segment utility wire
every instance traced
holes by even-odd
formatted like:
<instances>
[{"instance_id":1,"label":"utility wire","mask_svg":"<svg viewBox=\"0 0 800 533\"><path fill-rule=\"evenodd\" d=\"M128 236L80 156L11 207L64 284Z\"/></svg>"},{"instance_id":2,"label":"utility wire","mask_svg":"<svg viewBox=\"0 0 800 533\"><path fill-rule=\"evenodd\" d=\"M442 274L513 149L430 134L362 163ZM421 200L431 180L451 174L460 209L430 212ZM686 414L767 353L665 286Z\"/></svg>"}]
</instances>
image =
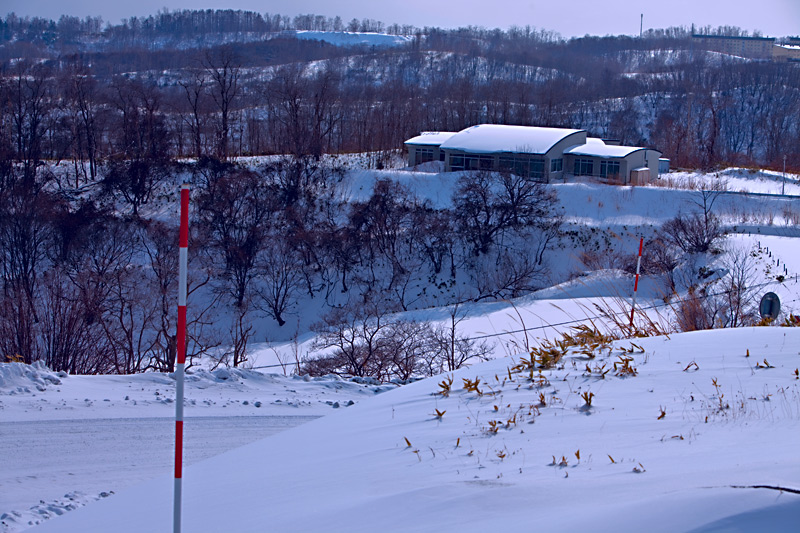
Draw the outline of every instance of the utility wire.
<instances>
[{"instance_id":1,"label":"utility wire","mask_svg":"<svg viewBox=\"0 0 800 533\"><path fill-rule=\"evenodd\" d=\"M600 315L591 315L583 318L557 323L506 331L497 333L468 337L471 340L476 340L516 334L556 327L578 324L595 319L606 318L616 316L628 316L628 310L611 313L607 313ZM712 297L719 296L733 292L733 290L726 290L719 292L696 296L680 300L681 302L703 300ZM664 303L638 308L639 311L643 311L672 306L673 304L665 301ZM754 290L768 286L777 282L771 281L748 287L749 290ZM792 303L800 301L800 298L786 301L783 303Z\"/></svg>"},{"instance_id":2,"label":"utility wire","mask_svg":"<svg viewBox=\"0 0 800 533\"><path fill-rule=\"evenodd\" d=\"M611 313L607 313L600 315L591 315L580 319L576 319L557 323L506 331L495 333L466 337L470 340L478 340L517 334L557 327L566 326L583 323L595 319L600 319L615 316L628 316L628 310ZM724 295L733 292L732 289L723 291L696 296L690 298L682 299L681 302L703 300L712 297ZM292 366L296 366L296 363L287 363L285 364L264 365L250 368L253 370L269 368L284 368ZM646 311L671 306L674 304L665 302L663 303L639 308L639 311ZM777 283L774 281L759 284L754 286L748 287L749 290L755 290ZM783 303L794 303L800 301L800 297L795 299L786 301Z\"/></svg>"}]
</instances>

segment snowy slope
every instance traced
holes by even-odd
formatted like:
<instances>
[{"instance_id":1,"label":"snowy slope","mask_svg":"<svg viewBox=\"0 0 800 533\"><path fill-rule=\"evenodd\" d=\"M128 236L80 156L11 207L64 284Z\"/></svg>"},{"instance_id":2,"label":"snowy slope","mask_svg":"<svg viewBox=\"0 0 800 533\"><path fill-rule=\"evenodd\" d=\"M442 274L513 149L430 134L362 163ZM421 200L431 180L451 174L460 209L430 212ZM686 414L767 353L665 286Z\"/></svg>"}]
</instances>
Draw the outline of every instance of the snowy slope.
<instances>
[{"instance_id":1,"label":"snowy slope","mask_svg":"<svg viewBox=\"0 0 800 533\"><path fill-rule=\"evenodd\" d=\"M778 487L799 489L800 465L795 451L800 422L800 391L794 371L800 363L800 328L754 328L703 332L617 342L611 348L595 350L592 361L573 350L557 369L534 373L534 384L526 371L514 372L519 357L496 360L456 373L449 398L438 394L440 378L422 381L379 396L367 402L189 467L185 475L184 526L187 531L442 531L529 530L558 531L795 531L800 497ZM171 526L171 478L164 476L42 525L37 531L168 531ZM613 364L628 356L639 375L624 377L614 375ZM462 389L462 380L479 377L481 394ZM593 393L590 408L580 396ZM601 378L599 367L612 370Z\"/></svg>"},{"instance_id":2,"label":"snowy slope","mask_svg":"<svg viewBox=\"0 0 800 533\"><path fill-rule=\"evenodd\" d=\"M0 447L11 452L0 455L0 533L16 531L173 470L174 459L174 380L171 376L152 373L130 376L69 376L53 373L40 365L0 364ZM194 369L186 377L186 431L184 453L186 464L191 464L347 407L381 392L394 389L396 385L366 385L331 376L314 379L294 378L236 369L222 369L212 372Z\"/></svg>"},{"instance_id":3,"label":"snowy slope","mask_svg":"<svg viewBox=\"0 0 800 533\"><path fill-rule=\"evenodd\" d=\"M763 485L799 488L796 449L800 403L795 369L800 368L800 341L796 328L767 328L690 333L635 341L644 351L623 340L591 359L573 352L560 369L544 372L548 386L532 388L524 374L507 375L528 348L590 320L602 327L596 305L628 314L633 277L619 270L582 271L576 256L580 248L570 241L551 255L553 286L514 301L464 304L458 332L493 343L496 360L455 374L451 397L434 396L442 377L403 387L364 385L331 377L308 381L243 370L195 371L187 383L186 531L431 531L503 529L558 531L790 531L790 518L800 515L796 494L765 488L751 489L730 487ZM37 366L0 365L0 445L11 452L0 458L0 532L14 532L99 499L103 501L46 523L42 531L106 531L116 519L115 531L168 531L171 526L173 379L164 375L64 377ZM781 197L782 175L731 168L719 174L669 173L656 187L613 187L587 182L555 184L567 226L610 236L603 250L635 253L639 238L678 213L697 210L698 189L725 186L714 208L730 232L721 248L751 252L753 298L771 290L779 294L785 315L798 312L800 256L796 238L800 210L795 197ZM377 177L400 181L437 207L448 206L459 175L391 170L349 170L340 193L348 199L367 199ZM296 342L252 345L248 364L258 367L309 353L314 337L303 333ZM672 319L661 278L643 277L637 301L655 321ZM609 371L622 355L632 355L638 376L622 378ZM409 312L408 319L447 322L448 309L433 308ZM707 268L724 276L726 253L683 269ZM462 379L480 376L482 395L461 390ZM800 194L797 176L787 176L786 194ZM592 407L583 409L582 393L594 393ZM167 203L153 209L175 211ZM504 427L494 433L492 420Z\"/></svg>"},{"instance_id":4,"label":"snowy slope","mask_svg":"<svg viewBox=\"0 0 800 533\"><path fill-rule=\"evenodd\" d=\"M379 47L390 47L401 46L412 41L412 37L397 35L393 35L370 32L339 32L317 31L297 31L296 36L298 39L323 41L336 46L350 46L361 45Z\"/></svg>"}]
</instances>

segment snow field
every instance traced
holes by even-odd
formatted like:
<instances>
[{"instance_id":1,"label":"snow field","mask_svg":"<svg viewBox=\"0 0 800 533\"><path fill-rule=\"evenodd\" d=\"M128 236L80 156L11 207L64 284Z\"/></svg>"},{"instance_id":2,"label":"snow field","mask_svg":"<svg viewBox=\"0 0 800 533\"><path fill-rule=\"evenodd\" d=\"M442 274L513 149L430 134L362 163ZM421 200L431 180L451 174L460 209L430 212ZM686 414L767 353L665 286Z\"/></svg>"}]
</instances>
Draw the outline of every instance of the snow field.
<instances>
[{"instance_id":1,"label":"snow field","mask_svg":"<svg viewBox=\"0 0 800 533\"><path fill-rule=\"evenodd\" d=\"M483 530L500 526L506 531L529 531L532 526L547 531L715 531L719 524L743 512L771 519L771 531L791 531L800 500L791 493L749 486L793 487L800 472L794 449L800 422L800 391L794 371L799 362L800 330L793 328L747 328L700 332L616 342L585 354L572 349L555 369L539 371L514 371L521 357L498 359L456 372L449 396L440 395L443 376L411 384L361 404L189 467L185 474L184 525L191 531L262 531L265 526L278 531L373 531L377 524L385 531ZM116 530L121 531L167 531L170 524L170 481L165 476L44 524L40 531ZM624 356L637 375L621 376L612 367ZM464 390L464 380L481 381L476 390ZM592 392L591 407L580 395ZM605 375L585 367L610 369Z\"/></svg>"},{"instance_id":2,"label":"snow field","mask_svg":"<svg viewBox=\"0 0 800 533\"><path fill-rule=\"evenodd\" d=\"M628 313L633 277L619 270L582 271L578 265L579 244L571 241L552 253L550 287L514 301L465 304L459 332L494 343L494 360L453 374L452 392L447 397L437 394L446 375L401 387L357 384L330 376L314 380L278 376L247 370L197 368L187 378L187 463L184 482L184 523L187 531L368 531L479 531L500 527L508 531L768 531L792 531L800 509L796 494L774 488L795 488L800 470L795 455L800 407L796 370L800 364L800 339L795 328L756 328L699 332L616 342L587 354L573 349L557 368L531 374L511 371L534 345L555 340L576 325L591 323L605 331L615 329L597 308ZM46 522L36 531L167 531L171 529L173 379L168 375L104 376L62 376L36 366L0 365L0 445L7 450L26 450L0 458L0 532L15 532L98 499L102 501ZM723 173L727 188L714 205L729 233L722 245L724 253L680 266L687 274L703 267L715 273L710 279L725 279L728 250L752 253L750 281L758 299L767 290L779 293L785 317L797 312L800 253L796 244L796 199L737 194L741 191L775 195L783 177L733 168ZM698 189L714 187L716 175L670 173L669 179L683 189L614 187L592 183L555 184L568 228L597 233L588 244L607 254L637 251L638 238L679 213L697 210ZM367 199L377 176L400 181L439 208L449 204L458 176L418 172L349 170L341 192L346 199ZM247 364L258 369L311 352L314 336L305 333L288 342L269 332L279 342L254 344ZM663 279L642 277L637 302L654 321L669 324L674 309L665 300ZM406 313L410 319L447 322L448 309L432 308ZM307 319L319 308L302 302L294 312ZM626 357L637 375L616 375ZM152 204L155 213L174 217L172 206ZM789 176L785 192L798 195L797 176ZM476 382L481 393L463 390L464 379ZM332 413L287 431L281 430Z\"/></svg>"},{"instance_id":3,"label":"snow field","mask_svg":"<svg viewBox=\"0 0 800 533\"><path fill-rule=\"evenodd\" d=\"M0 532L16 532L126 488L172 471L174 458L174 379L168 375L151 373L128 376L68 376L50 371L41 365L0 364L0 447L11 452L0 457ZM343 408L397 386L360 384L333 376L314 379L293 378L237 369L220 369L210 372L195 367L186 376L184 461L189 465Z\"/></svg>"}]
</instances>

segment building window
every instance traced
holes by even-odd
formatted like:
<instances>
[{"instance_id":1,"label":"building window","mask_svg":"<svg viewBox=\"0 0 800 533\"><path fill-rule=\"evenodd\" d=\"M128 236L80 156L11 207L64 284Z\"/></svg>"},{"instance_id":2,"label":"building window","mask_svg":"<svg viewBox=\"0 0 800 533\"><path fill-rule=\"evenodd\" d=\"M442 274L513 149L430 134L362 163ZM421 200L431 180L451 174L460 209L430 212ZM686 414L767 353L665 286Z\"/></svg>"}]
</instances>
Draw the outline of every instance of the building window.
<instances>
[{"instance_id":1,"label":"building window","mask_svg":"<svg viewBox=\"0 0 800 533\"><path fill-rule=\"evenodd\" d=\"M499 168L501 171L510 172L519 176L536 180L544 180L544 160L518 155L508 155L506 156L501 156L499 160Z\"/></svg>"},{"instance_id":2,"label":"building window","mask_svg":"<svg viewBox=\"0 0 800 533\"><path fill-rule=\"evenodd\" d=\"M416 165L435 160L434 159L434 150L431 148L417 148L416 153Z\"/></svg>"},{"instance_id":3,"label":"building window","mask_svg":"<svg viewBox=\"0 0 800 533\"><path fill-rule=\"evenodd\" d=\"M493 156L470 154L464 154L464 170L493 170L494 166L494 160Z\"/></svg>"},{"instance_id":4,"label":"building window","mask_svg":"<svg viewBox=\"0 0 800 533\"><path fill-rule=\"evenodd\" d=\"M574 174L577 176L586 175L593 176L593 160L591 159L576 158L574 165Z\"/></svg>"},{"instance_id":5,"label":"building window","mask_svg":"<svg viewBox=\"0 0 800 533\"><path fill-rule=\"evenodd\" d=\"M620 163L617 161L608 161L602 160L600 163L600 172L601 176L606 177L618 177L620 174Z\"/></svg>"},{"instance_id":6,"label":"building window","mask_svg":"<svg viewBox=\"0 0 800 533\"><path fill-rule=\"evenodd\" d=\"M541 181L544 177L544 160L540 159L532 159L530 162L530 172L528 176L530 178Z\"/></svg>"},{"instance_id":7,"label":"building window","mask_svg":"<svg viewBox=\"0 0 800 533\"><path fill-rule=\"evenodd\" d=\"M451 171L461 171L465 170L464 161L464 155L450 155L450 163Z\"/></svg>"},{"instance_id":8,"label":"building window","mask_svg":"<svg viewBox=\"0 0 800 533\"><path fill-rule=\"evenodd\" d=\"M551 159L550 172L559 172L563 171L563 158L562 158Z\"/></svg>"}]
</instances>

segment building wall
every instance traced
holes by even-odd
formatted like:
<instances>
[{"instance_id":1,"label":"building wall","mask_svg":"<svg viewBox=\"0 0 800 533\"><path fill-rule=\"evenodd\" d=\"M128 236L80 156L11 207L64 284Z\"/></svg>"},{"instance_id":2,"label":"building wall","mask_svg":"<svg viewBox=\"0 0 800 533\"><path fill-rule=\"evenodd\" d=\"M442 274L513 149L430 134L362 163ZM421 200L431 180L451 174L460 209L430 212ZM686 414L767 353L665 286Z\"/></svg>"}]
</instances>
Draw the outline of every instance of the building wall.
<instances>
[{"instance_id":1,"label":"building wall","mask_svg":"<svg viewBox=\"0 0 800 533\"><path fill-rule=\"evenodd\" d=\"M635 151L624 157L613 158L584 155L566 154L564 171L570 175L583 175L596 177L602 179L611 180L621 184L629 184L631 180L631 172L636 169L646 167L648 168L652 179L657 178L659 161L661 153L655 150L647 150L643 149ZM609 166L619 164L618 182L608 170ZM577 159L580 163L577 173L575 164ZM591 173L586 172L590 165ZM591 160L591 165L586 164Z\"/></svg>"},{"instance_id":2,"label":"building wall","mask_svg":"<svg viewBox=\"0 0 800 533\"><path fill-rule=\"evenodd\" d=\"M692 38L701 46L706 49L743 57L758 59L772 59L773 55L774 38L744 37L734 37L710 35L693 35Z\"/></svg>"},{"instance_id":3,"label":"building wall","mask_svg":"<svg viewBox=\"0 0 800 533\"><path fill-rule=\"evenodd\" d=\"M611 181L611 182L623 184L628 183L629 179L630 169L635 168L627 158L611 158L587 155L565 154L564 159L564 171L567 175L574 176L588 176Z\"/></svg>"},{"instance_id":4,"label":"building wall","mask_svg":"<svg viewBox=\"0 0 800 533\"><path fill-rule=\"evenodd\" d=\"M548 177L549 164L541 154L513 153L477 154L458 150L444 149L445 172L482 170L499 171L509 171L522 176L539 181L547 181Z\"/></svg>"},{"instance_id":5,"label":"building wall","mask_svg":"<svg viewBox=\"0 0 800 533\"><path fill-rule=\"evenodd\" d=\"M442 152L438 145L419 145L407 144L406 146L408 150L408 165L411 167L430 161L441 161Z\"/></svg>"},{"instance_id":6,"label":"building wall","mask_svg":"<svg viewBox=\"0 0 800 533\"><path fill-rule=\"evenodd\" d=\"M564 151L575 145L584 145L587 141L587 131L580 131L567 136L559 142L554 145L545 155L545 166L547 174L547 181L550 182L563 178L565 174L570 172L566 165L566 158ZM552 159L562 159L562 171L551 172Z\"/></svg>"},{"instance_id":7,"label":"building wall","mask_svg":"<svg viewBox=\"0 0 800 533\"><path fill-rule=\"evenodd\" d=\"M660 161L662 153L656 150L651 150L649 149L645 151L646 166L650 169L650 173L651 179L656 179L659 177L660 167Z\"/></svg>"},{"instance_id":8,"label":"building wall","mask_svg":"<svg viewBox=\"0 0 800 533\"><path fill-rule=\"evenodd\" d=\"M773 60L779 61L800 60L800 46L796 45L793 45L790 47L775 45L773 48Z\"/></svg>"}]
</instances>

